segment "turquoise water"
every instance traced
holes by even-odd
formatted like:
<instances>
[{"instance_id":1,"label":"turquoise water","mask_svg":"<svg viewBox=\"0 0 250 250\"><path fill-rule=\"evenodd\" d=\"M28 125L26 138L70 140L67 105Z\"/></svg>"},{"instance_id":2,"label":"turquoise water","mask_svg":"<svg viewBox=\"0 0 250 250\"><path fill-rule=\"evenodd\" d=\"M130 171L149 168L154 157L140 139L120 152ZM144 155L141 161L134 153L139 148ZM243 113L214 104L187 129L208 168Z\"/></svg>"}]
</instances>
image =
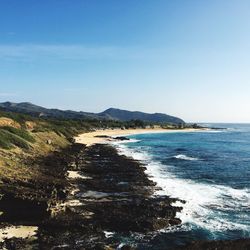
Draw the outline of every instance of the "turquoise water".
<instances>
[{"instance_id":1,"label":"turquoise water","mask_svg":"<svg viewBox=\"0 0 250 250\"><path fill-rule=\"evenodd\" d=\"M174 205L179 205L184 207L183 211L177 215L182 221L182 225L163 230L145 243L142 236L137 242L142 249L160 249L164 246L170 246L181 245L192 240L234 239L250 237L250 125L228 124L216 124L216 127L226 127L226 130L221 130L201 132L177 132L154 134L143 134L131 136L132 141L128 143L117 144L118 149L121 153L142 161L146 164L148 173L151 179L157 182L162 189L156 195L165 194L185 200L186 204L177 203Z\"/></svg>"}]
</instances>

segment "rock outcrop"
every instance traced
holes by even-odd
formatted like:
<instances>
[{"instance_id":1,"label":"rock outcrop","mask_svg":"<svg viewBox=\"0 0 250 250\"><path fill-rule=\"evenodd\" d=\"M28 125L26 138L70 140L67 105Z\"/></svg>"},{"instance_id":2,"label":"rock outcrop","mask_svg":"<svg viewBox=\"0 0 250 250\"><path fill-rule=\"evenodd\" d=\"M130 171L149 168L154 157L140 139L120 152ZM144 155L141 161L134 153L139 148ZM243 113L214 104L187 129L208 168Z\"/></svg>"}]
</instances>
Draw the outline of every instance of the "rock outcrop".
<instances>
[{"instance_id":1,"label":"rock outcrop","mask_svg":"<svg viewBox=\"0 0 250 250\"><path fill-rule=\"evenodd\" d=\"M5 189L2 185L1 191L3 195L0 208L4 215L0 217L2 225L19 224L38 226L37 240L31 243L45 249L59 248L63 245L71 249L105 249L106 247L115 248L122 242L115 237L107 236L104 232L112 232L116 234L129 236L132 232L147 233L182 222L174 216L182 207L174 207L170 204L175 200L166 196L158 197L152 196L157 184L149 180L145 172L145 167L139 162L127 157L119 155L115 149L106 145L94 145L87 148L81 144L73 144L69 149L56 153L44 159L37 159L43 175L32 183L6 183ZM24 240L7 239L1 246L12 245L24 245L28 243ZM19 192L14 188L15 184L19 187ZM68 178L68 171L71 171ZM31 160L30 164L35 164Z\"/></svg>"}]
</instances>

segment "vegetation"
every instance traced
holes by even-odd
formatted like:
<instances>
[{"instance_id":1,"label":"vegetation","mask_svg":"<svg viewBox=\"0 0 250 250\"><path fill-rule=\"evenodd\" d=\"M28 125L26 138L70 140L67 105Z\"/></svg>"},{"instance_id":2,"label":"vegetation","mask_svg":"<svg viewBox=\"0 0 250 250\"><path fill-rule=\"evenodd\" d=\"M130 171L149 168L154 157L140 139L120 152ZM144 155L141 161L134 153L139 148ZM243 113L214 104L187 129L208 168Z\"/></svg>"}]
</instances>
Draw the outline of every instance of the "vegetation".
<instances>
[{"instance_id":1,"label":"vegetation","mask_svg":"<svg viewBox=\"0 0 250 250\"><path fill-rule=\"evenodd\" d=\"M31 134L27 131L23 129L20 129L8 126L4 126L6 127L2 127L3 130L8 131L11 133L16 135L29 142L34 143L35 141L35 140Z\"/></svg>"},{"instance_id":2,"label":"vegetation","mask_svg":"<svg viewBox=\"0 0 250 250\"><path fill-rule=\"evenodd\" d=\"M34 121L38 119L29 115L18 113L2 111L0 109L0 117L4 117L9 118L15 121L20 124L24 129L25 127L25 122L28 121Z\"/></svg>"},{"instance_id":3,"label":"vegetation","mask_svg":"<svg viewBox=\"0 0 250 250\"><path fill-rule=\"evenodd\" d=\"M57 133L59 135L63 135L68 139L82 132L84 132L97 129L107 129L124 128L128 129L129 128L145 128L147 124L145 122L138 120L133 120L126 122L119 121L115 120L105 120L91 119L87 119L81 120L77 119L71 120L73 119L65 119L67 120L61 119L46 119L45 122L39 124L33 131L34 132L38 132L53 131Z\"/></svg>"},{"instance_id":4,"label":"vegetation","mask_svg":"<svg viewBox=\"0 0 250 250\"><path fill-rule=\"evenodd\" d=\"M25 149L29 149L30 147L27 141L26 141L22 138L19 136L4 129L0 129L0 147L1 147L5 149L10 149L14 146L21 147L19 148Z\"/></svg>"},{"instance_id":5,"label":"vegetation","mask_svg":"<svg viewBox=\"0 0 250 250\"><path fill-rule=\"evenodd\" d=\"M101 128L111 128L124 127L125 124L121 122L112 120L108 120L86 119L82 120L76 119L61 119L43 118L33 117L29 115L22 114L13 112L0 111L0 117L9 118L20 125L21 128L17 128L10 126L6 126L0 127L0 148L9 149L13 148L15 146L25 149L30 148L31 143L35 142L36 133L46 132L48 133L55 132L57 135L65 137L68 141L70 139L79 133ZM26 124L26 122L32 122L36 125L28 131ZM134 126L134 123L131 123L131 126Z\"/></svg>"},{"instance_id":6,"label":"vegetation","mask_svg":"<svg viewBox=\"0 0 250 250\"><path fill-rule=\"evenodd\" d=\"M16 128L10 125L2 125L5 127L0 127L0 148L10 149L15 146L27 149L29 148L31 144L35 142L36 133L41 133L45 132L48 133L55 132L58 136L66 138L68 141L76 135L80 133L98 129L110 129L121 128L121 129L154 127L156 125L165 128L173 129L186 127L186 124L154 123L150 122L146 122L137 119L128 121L113 120L103 119L68 119L50 118L42 117L36 117L26 114L12 112L2 111L0 109L0 117L10 118L20 126L20 128ZM28 127L26 122L30 122L34 124L34 126Z\"/></svg>"}]
</instances>

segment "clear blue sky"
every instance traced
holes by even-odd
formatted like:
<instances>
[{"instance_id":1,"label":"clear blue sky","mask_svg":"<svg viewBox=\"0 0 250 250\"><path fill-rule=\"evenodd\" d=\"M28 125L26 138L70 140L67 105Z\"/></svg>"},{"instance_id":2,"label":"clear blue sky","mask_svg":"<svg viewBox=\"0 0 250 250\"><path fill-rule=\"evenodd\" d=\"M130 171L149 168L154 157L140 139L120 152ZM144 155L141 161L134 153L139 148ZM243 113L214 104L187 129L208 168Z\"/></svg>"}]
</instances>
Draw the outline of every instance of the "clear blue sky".
<instances>
[{"instance_id":1,"label":"clear blue sky","mask_svg":"<svg viewBox=\"0 0 250 250\"><path fill-rule=\"evenodd\" d=\"M178 116L187 121L230 122L250 122L250 0L244 0L131 0L41 0L0 0L0 101L12 101L16 102L27 101L47 107L98 112L110 107L114 107L149 112L162 112Z\"/></svg>"}]
</instances>

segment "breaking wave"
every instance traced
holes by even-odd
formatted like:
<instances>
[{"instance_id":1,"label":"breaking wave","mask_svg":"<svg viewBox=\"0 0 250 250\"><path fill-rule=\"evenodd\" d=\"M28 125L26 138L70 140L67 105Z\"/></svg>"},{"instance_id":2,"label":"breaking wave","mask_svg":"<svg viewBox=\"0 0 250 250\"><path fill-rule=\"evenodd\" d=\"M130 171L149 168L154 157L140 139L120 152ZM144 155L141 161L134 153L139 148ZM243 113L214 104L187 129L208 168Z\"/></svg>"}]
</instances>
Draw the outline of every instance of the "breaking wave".
<instances>
[{"instance_id":1,"label":"breaking wave","mask_svg":"<svg viewBox=\"0 0 250 250\"><path fill-rule=\"evenodd\" d=\"M249 209L250 199L250 190L246 188L244 189L236 189L228 186L200 183L193 180L179 178L167 169L171 166L164 165L159 162L154 161L150 155L140 147L130 148L123 144L116 145L116 146L119 153L141 161L146 164L147 169L146 172L152 180L156 182L161 189L154 194L157 195L168 195L172 197L181 199L187 202L184 204L177 202L172 205L182 206L183 210L176 215L182 220L182 226L177 228L173 227L171 230L191 230L195 228L198 228L210 231L211 234L218 232L232 230L239 230L243 231L246 237L250 237L250 223L245 223L249 219L250 207ZM177 159L195 161L200 159L181 155L174 156ZM245 211L245 213L238 214L237 211Z\"/></svg>"}]
</instances>

